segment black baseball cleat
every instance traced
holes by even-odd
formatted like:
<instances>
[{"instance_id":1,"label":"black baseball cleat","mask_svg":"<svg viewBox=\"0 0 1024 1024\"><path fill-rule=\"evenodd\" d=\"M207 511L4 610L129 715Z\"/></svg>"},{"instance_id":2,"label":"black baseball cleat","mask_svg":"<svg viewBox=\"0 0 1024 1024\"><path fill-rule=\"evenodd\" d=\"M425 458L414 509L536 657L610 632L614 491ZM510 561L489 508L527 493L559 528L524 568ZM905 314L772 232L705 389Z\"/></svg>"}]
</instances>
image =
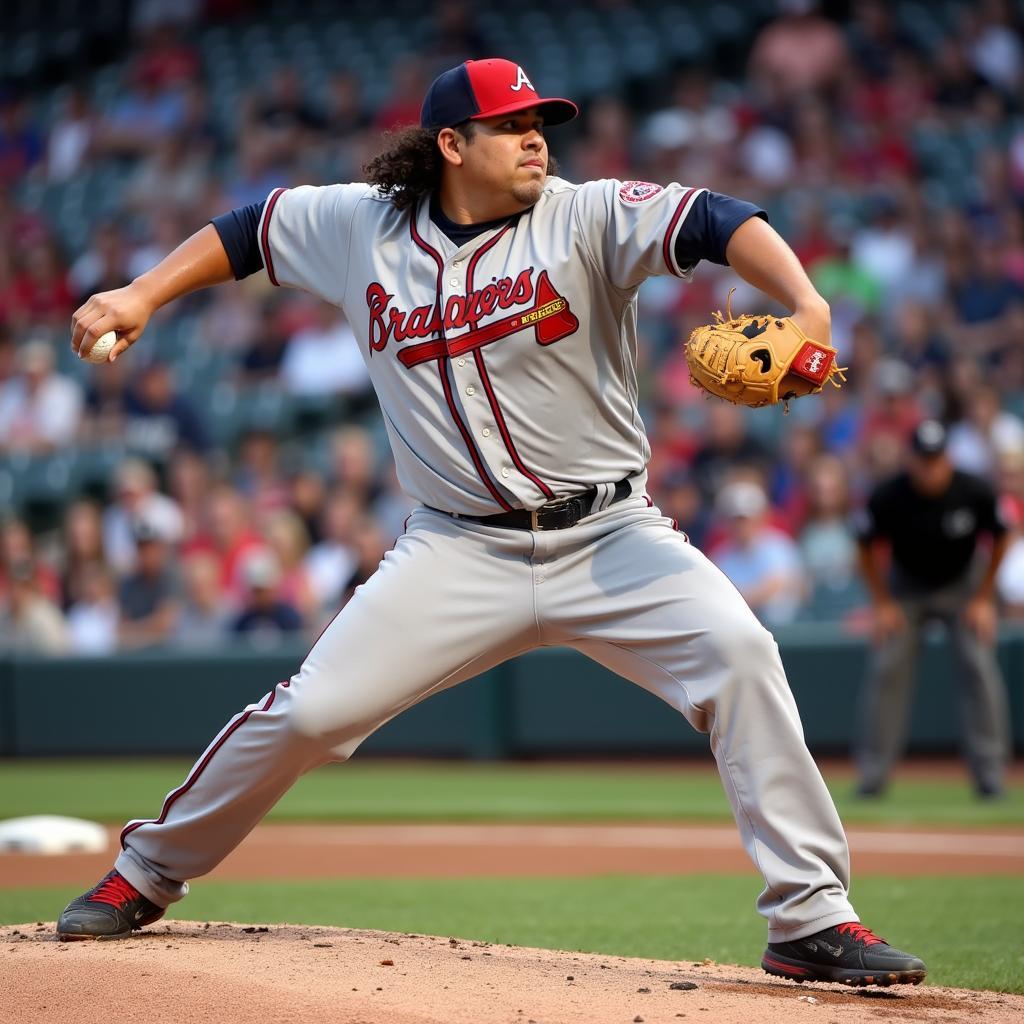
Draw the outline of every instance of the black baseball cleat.
<instances>
[{"instance_id":1,"label":"black baseball cleat","mask_svg":"<svg viewBox=\"0 0 1024 1024\"><path fill-rule=\"evenodd\" d=\"M892 947L859 923L848 922L791 942L770 943L762 958L762 967L767 973L801 983L805 981L832 981L854 986L873 985L918 984L926 977L927 967L921 959Z\"/></svg>"},{"instance_id":2,"label":"black baseball cleat","mask_svg":"<svg viewBox=\"0 0 1024 1024\"><path fill-rule=\"evenodd\" d=\"M91 939L115 939L128 937L135 930L159 920L167 909L153 903L136 889L117 870L112 870L93 888L70 903L61 914L56 927L57 939L64 941Z\"/></svg>"}]
</instances>

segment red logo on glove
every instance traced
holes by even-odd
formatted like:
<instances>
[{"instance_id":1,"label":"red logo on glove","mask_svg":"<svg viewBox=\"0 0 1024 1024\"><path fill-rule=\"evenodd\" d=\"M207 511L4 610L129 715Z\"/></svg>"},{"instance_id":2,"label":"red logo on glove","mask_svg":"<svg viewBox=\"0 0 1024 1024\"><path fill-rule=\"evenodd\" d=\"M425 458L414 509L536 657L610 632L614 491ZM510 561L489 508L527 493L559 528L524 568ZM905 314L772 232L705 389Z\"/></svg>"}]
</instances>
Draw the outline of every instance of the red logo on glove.
<instances>
[{"instance_id":1,"label":"red logo on glove","mask_svg":"<svg viewBox=\"0 0 1024 1024\"><path fill-rule=\"evenodd\" d=\"M818 385L822 385L828 376L833 360L833 353L818 346L811 342L806 342L801 348L794 359L790 367L790 371Z\"/></svg>"}]
</instances>

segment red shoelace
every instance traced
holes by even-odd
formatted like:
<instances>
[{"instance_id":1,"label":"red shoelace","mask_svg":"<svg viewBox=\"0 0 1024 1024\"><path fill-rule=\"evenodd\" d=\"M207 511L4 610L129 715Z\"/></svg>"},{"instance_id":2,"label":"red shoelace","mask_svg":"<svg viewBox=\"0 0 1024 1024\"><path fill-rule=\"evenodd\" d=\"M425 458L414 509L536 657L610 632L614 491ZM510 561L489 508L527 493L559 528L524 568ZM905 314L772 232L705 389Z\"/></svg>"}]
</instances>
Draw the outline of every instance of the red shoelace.
<instances>
[{"instance_id":1,"label":"red shoelace","mask_svg":"<svg viewBox=\"0 0 1024 1024\"><path fill-rule=\"evenodd\" d=\"M89 897L90 902L101 902L117 907L121 907L140 896L139 892L125 879L120 874L113 872L98 885L96 889Z\"/></svg>"},{"instance_id":2,"label":"red shoelace","mask_svg":"<svg viewBox=\"0 0 1024 1024\"><path fill-rule=\"evenodd\" d=\"M848 935L856 941L864 942L862 943L867 946L877 944L885 944L885 940L877 936L867 928L859 923L855 922L848 922L837 926L837 933Z\"/></svg>"}]
</instances>

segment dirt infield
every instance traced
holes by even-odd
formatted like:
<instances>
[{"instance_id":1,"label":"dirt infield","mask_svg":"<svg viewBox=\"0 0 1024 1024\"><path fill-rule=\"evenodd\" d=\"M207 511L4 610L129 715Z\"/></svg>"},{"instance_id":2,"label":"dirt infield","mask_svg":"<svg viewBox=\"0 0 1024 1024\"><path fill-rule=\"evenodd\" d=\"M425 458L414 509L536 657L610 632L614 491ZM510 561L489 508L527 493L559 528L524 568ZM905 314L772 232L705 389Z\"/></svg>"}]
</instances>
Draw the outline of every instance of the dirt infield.
<instances>
[{"instance_id":1,"label":"dirt infield","mask_svg":"<svg viewBox=\"0 0 1024 1024\"><path fill-rule=\"evenodd\" d=\"M0 1020L107 1024L109 1020L165 1022L210 1018L222 1024L251 1019L266 1024L307 1019L353 1024L602 1024L691 1020L713 1024L789 1024L802 1020L824 1024L893 1021L1006 1024L1024 1019L1024 997L927 987L861 991L835 986L796 986L748 968L540 950L426 936L300 926L250 926L172 921L120 942L57 943L51 922L0 928ZM613 825L262 825L209 877L224 879L359 877L571 876L610 873L752 872L733 827L658 824ZM857 829L849 831L854 867L859 874L1024 874L1024 830L989 828L984 833L946 829ZM118 833L111 829L108 853L43 857L14 854L0 856L0 887L92 883L109 868Z\"/></svg>"},{"instance_id":2,"label":"dirt infield","mask_svg":"<svg viewBox=\"0 0 1024 1024\"><path fill-rule=\"evenodd\" d=\"M619 825L434 824L408 825L269 824L259 827L209 877L215 879L253 880L270 878L397 877L576 876L610 873L646 874L753 871L733 826L690 826L659 823ZM853 869L857 875L876 873L912 876L947 874L1024 875L1024 829L953 830L948 828L904 829L849 829ZM36 857L18 854L0 855L0 888L63 884L91 884L109 869L118 837L112 829L107 854Z\"/></svg>"},{"instance_id":3,"label":"dirt infield","mask_svg":"<svg viewBox=\"0 0 1024 1024\"><path fill-rule=\"evenodd\" d=\"M795 985L747 968L531 949L427 936L296 926L253 926L175 921L122 941L59 943L52 938L52 923L0 929L0 1020L108 1024L109 1020L153 1024L197 1020L261 1022L328 1021L337 1024L677 1024L680 1019L708 1024L795 1024L864 1024L884 1021L1009 1024L1024 1020L1024 996L928 987L857 990L834 985Z\"/></svg>"}]
</instances>

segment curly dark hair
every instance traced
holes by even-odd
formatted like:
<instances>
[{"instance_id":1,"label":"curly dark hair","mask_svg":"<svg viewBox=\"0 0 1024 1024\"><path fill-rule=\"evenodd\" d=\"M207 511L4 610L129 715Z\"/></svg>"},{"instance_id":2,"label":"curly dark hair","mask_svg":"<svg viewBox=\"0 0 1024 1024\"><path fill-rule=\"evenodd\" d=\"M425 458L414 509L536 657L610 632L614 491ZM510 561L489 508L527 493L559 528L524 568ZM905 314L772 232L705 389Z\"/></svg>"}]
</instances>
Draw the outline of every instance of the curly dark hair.
<instances>
[{"instance_id":1,"label":"curly dark hair","mask_svg":"<svg viewBox=\"0 0 1024 1024\"><path fill-rule=\"evenodd\" d=\"M384 133L385 147L364 166L367 183L376 185L384 195L389 197L399 210L404 210L414 205L420 197L439 188L444 161L437 144L438 131L415 126ZM472 138L475 126L469 121L454 127L468 139Z\"/></svg>"},{"instance_id":2,"label":"curly dark hair","mask_svg":"<svg viewBox=\"0 0 1024 1024\"><path fill-rule=\"evenodd\" d=\"M410 208L424 195L439 189L444 162L437 144L438 131L415 126L384 133L385 147L363 167L367 182L376 185L401 211ZM477 126L470 119L452 127L471 143ZM557 174L557 165L549 153L548 174Z\"/></svg>"}]
</instances>

